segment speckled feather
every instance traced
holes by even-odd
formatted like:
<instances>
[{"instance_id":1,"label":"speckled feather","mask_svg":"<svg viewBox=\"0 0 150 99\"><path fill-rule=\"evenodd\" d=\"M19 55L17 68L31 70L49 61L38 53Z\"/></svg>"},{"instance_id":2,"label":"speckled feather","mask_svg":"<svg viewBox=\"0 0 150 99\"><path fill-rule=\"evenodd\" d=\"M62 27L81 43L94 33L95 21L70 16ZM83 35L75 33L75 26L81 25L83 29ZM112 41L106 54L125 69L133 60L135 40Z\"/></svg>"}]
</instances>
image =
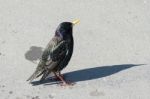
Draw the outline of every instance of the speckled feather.
<instances>
[{"instance_id":1,"label":"speckled feather","mask_svg":"<svg viewBox=\"0 0 150 99\"><path fill-rule=\"evenodd\" d=\"M42 75L43 75L41 79L41 81L45 79L51 72L58 72L62 70L62 69L66 67L72 55L73 49L73 41L72 32L71 35L68 36L67 39L63 39L62 36L58 35L55 35L52 39L48 44L45 49L43 53L39 63L35 71L27 81L31 81L30 82L34 79Z\"/></svg>"}]
</instances>

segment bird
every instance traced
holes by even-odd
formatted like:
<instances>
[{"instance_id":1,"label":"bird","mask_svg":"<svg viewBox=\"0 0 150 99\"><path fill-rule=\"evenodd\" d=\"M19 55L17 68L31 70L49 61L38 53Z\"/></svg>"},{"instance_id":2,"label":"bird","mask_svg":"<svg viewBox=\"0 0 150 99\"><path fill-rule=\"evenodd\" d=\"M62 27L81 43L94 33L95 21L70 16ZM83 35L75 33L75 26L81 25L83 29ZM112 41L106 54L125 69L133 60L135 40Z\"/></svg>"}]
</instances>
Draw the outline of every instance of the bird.
<instances>
[{"instance_id":1,"label":"bird","mask_svg":"<svg viewBox=\"0 0 150 99\"><path fill-rule=\"evenodd\" d=\"M54 37L50 40L45 49L43 52L37 67L35 71L27 80L28 81L30 81L30 83L35 79L41 76L40 82L44 81L48 76L49 74L53 73L55 77L59 79L62 83L62 85L70 85L71 83L65 80L63 74L62 76L61 72L68 64L72 56L73 52L74 44L73 33L73 29L74 25L79 23L80 21L77 19L72 22L63 22L59 24L55 32L55 33Z\"/></svg>"}]
</instances>

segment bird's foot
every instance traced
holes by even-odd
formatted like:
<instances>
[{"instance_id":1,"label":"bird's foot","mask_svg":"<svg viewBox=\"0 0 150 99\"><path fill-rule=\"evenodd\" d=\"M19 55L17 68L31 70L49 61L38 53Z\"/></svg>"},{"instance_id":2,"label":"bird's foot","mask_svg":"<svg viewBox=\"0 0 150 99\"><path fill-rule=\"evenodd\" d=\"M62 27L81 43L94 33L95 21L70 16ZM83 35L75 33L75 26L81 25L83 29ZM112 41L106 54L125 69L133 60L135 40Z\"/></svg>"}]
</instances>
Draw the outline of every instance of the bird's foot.
<instances>
[{"instance_id":1,"label":"bird's foot","mask_svg":"<svg viewBox=\"0 0 150 99\"><path fill-rule=\"evenodd\" d=\"M75 83L69 81L66 81L59 84L62 86L73 86Z\"/></svg>"},{"instance_id":2,"label":"bird's foot","mask_svg":"<svg viewBox=\"0 0 150 99\"><path fill-rule=\"evenodd\" d=\"M54 71L55 77L55 78L60 80L62 83L59 84L62 86L73 86L75 84L69 81L66 81L63 75L59 72L59 75L57 75Z\"/></svg>"}]
</instances>

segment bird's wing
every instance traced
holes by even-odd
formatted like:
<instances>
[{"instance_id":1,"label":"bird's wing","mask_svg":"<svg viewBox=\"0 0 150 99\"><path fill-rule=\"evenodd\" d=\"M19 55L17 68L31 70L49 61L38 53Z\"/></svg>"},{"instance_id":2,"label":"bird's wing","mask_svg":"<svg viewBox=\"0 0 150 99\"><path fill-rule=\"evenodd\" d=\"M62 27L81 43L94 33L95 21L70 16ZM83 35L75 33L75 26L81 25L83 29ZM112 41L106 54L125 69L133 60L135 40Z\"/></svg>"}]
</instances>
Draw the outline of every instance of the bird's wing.
<instances>
[{"instance_id":1,"label":"bird's wing","mask_svg":"<svg viewBox=\"0 0 150 99\"><path fill-rule=\"evenodd\" d=\"M63 41L62 41L59 43L54 47L52 49L50 53L49 58L46 59L48 59L45 65L46 70L45 71L44 73L43 71L43 75L41 79L39 80L41 81L45 79L55 67L59 65L60 62L64 59L67 54L67 46L68 46L67 42Z\"/></svg>"},{"instance_id":2,"label":"bird's wing","mask_svg":"<svg viewBox=\"0 0 150 99\"><path fill-rule=\"evenodd\" d=\"M66 55L67 51L66 49L67 43L59 38L53 38L48 44L42 55L42 58L41 58L39 63L36 69L36 70L27 81L31 80L29 81L31 81L36 78L43 74L48 70L48 71L52 70L56 65L57 67L57 65L64 56Z\"/></svg>"}]
</instances>

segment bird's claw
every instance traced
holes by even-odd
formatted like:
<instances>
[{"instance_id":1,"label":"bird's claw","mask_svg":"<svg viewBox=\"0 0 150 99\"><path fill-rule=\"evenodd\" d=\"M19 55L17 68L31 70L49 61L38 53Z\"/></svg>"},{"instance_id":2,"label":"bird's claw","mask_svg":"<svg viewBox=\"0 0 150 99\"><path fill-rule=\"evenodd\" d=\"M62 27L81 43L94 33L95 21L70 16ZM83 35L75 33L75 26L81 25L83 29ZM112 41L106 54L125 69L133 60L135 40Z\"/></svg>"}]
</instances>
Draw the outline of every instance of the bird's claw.
<instances>
[{"instance_id":1,"label":"bird's claw","mask_svg":"<svg viewBox=\"0 0 150 99\"><path fill-rule=\"evenodd\" d=\"M64 86L74 86L72 85L76 84L69 81L65 81L67 82L63 82L59 85Z\"/></svg>"}]
</instances>

